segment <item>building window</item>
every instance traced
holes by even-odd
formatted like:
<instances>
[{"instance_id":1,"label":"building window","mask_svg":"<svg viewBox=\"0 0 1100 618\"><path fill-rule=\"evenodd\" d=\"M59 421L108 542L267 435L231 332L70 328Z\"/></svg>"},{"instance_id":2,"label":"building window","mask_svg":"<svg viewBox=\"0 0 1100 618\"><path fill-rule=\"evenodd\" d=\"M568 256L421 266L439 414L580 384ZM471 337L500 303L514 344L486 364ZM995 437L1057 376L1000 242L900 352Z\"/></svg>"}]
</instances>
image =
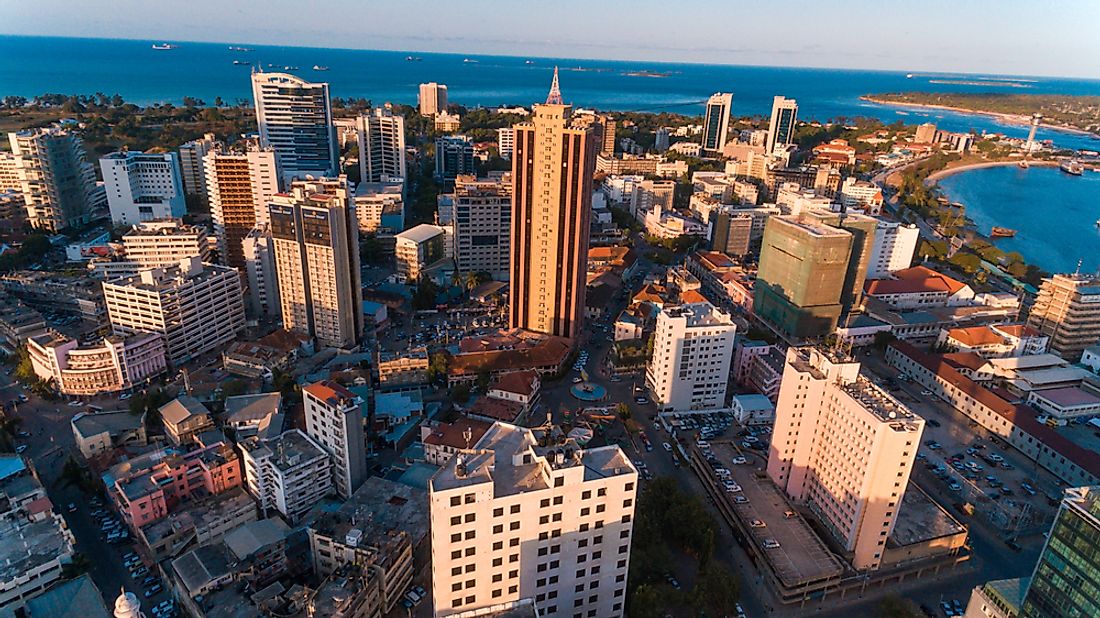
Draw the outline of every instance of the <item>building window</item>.
<instances>
[{"instance_id":1,"label":"building window","mask_svg":"<svg viewBox=\"0 0 1100 618\"><path fill-rule=\"evenodd\" d=\"M450 506L454 507L456 506L460 506L461 504L461 498L458 496L454 496L450 498Z\"/></svg>"}]
</instances>

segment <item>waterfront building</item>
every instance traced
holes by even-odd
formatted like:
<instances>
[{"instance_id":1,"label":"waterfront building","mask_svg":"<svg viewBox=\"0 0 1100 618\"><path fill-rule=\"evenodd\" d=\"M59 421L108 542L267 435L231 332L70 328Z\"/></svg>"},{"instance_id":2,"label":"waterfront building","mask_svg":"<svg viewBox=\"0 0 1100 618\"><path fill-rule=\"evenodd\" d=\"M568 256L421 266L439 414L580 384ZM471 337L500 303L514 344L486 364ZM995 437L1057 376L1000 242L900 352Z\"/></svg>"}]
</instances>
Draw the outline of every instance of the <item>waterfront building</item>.
<instances>
[{"instance_id":1,"label":"waterfront building","mask_svg":"<svg viewBox=\"0 0 1100 618\"><path fill-rule=\"evenodd\" d=\"M847 209L861 209L865 214L877 216L881 213L884 199L881 188L873 183L861 180L853 176L845 178L836 196L836 200ZM854 148L852 155L854 164Z\"/></svg>"},{"instance_id":2,"label":"waterfront building","mask_svg":"<svg viewBox=\"0 0 1100 618\"><path fill-rule=\"evenodd\" d=\"M362 295L360 280L358 230L355 209L348 192L346 177L336 179L300 180L292 182L289 192L274 196L270 205L270 222L275 251L276 271L284 329L314 337L322 347L348 348L357 346L363 331Z\"/></svg>"},{"instance_id":3,"label":"waterfront building","mask_svg":"<svg viewBox=\"0 0 1100 618\"><path fill-rule=\"evenodd\" d=\"M442 111L446 111L448 104L447 86L433 82L423 83L419 85L419 112L421 116L429 116L433 117Z\"/></svg>"},{"instance_id":4,"label":"waterfront building","mask_svg":"<svg viewBox=\"0 0 1100 618\"><path fill-rule=\"evenodd\" d=\"M933 123L923 123L917 126L917 127L913 141L917 143L926 144L931 144L937 142L937 126Z\"/></svg>"},{"instance_id":5,"label":"waterfront building","mask_svg":"<svg viewBox=\"0 0 1100 618\"><path fill-rule=\"evenodd\" d=\"M306 434L297 429L292 429L265 441L256 435L239 442L242 458L246 488L259 504L261 511L266 515L268 509L275 509L290 521L295 522L304 515L332 489L333 480L331 459L325 450Z\"/></svg>"},{"instance_id":6,"label":"waterfront building","mask_svg":"<svg viewBox=\"0 0 1100 618\"><path fill-rule=\"evenodd\" d=\"M102 189L97 187L94 168L87 158L82 140L74 132L58 127L14 131L8 135L12 156L6 174L9 178L8 183L15 182L14 190L21 194L25 205L27 222L34 228L55 232L71 227L79 227L89 222L92 210L104 198Z\"/></svg>"},{"instance_id":7,"label":"waterfront building","mask_svg":"<svg viewBox=\"0 0 1100 618\"><path fill-rule=\"evenodd\" d=\"M765 154L771 154L778 148L785 147L793 142L796 125L798 107L796 100L787 98L783 96L774 96L765 149Z\"/></svg>"},{"instance_id":8,"label":"waterfront building","mask_svg":"<svg viewBox=\"0 0 1100 618\"><path fill-rule=\"evenodd\" d=\"M787 352L767 467L768 476L795 501L806 506L851 556L851 564L860 571L879 568L907 486L925 423L886 391L860 375L860 364L852 359L832 355L823 350L790 348Z\"/></svg>"},{"instance_id":9,"label":"waterfront building","mask_svg":"<svg viewBox=\"0 0 1100 618\"><path fill-rule=\"evenodd\" d=\"M910 268L919 242L919 228L915 225L883 220L879 219L876 224L870 260L868 265L866 278L870 280L889 278L895 272Z\"/></svg>"},{"instance_id":10,"label":"waterfront building","mask_svg":"<svg viewBox=\"0 0 1100 618\"><path fill-rule=\"evenodd\" d=\"M1100 342L1100 277L1074 273L1070 274L1057 274L1043 281L1029 316L1028 325L1051 338L1050 350L1070 361L1078 360L1085 349Z\"/></svg>"},{"instance_id":11,"label":"waterfront building","mask_svg":"<svg viewBox=\"0 0 1100 618\"><path fill-rule=\"evenodd\" d=\"M701 147L703 154L717 156L722 154L727 141L733 93L716 93L710 96L706 104Z\"/></svg>"},{"instance_id":12,"label":"waterfront building","mask_svg":"<svg viewBox=\"0 0 1100 618\"><path fill-rule=\"evenodd\" d=\"M625 580L629 565L638 472L617 445L582 450L571 440L556 442L529 429L496 422L469 448L460 449L428 482L431 545L434 616L449 616L533 598L550 616L574 613L611 618L624 616Z\"/></svg>"},{"instance_id":13,"label":"waterfront building","mask_svg":"<svg viewBox=\"0 0 1100 618\"><path fill-rule=\"evenodd\" d=\"M922 265L918 265L890 273L889 278L866 281L865 291L867 296L885 303L890 309L899 310L925 309L933 307L957 307L975 304L976 294L970 286L949 276L932 270Z\"/></svg>"},{"instance_id":14,"label":"waterfront building","mask_svg":"<svg viewBox=\"0 0 1100 618\"><path fill-rule=\"evenodd\" d=\"M729 314L706 302L700 302L672 307L665 307L657 314L652 356L646 368L646 384L657 406L660 411L712 410L725 407L736 329Z\"/></svg>"},{"instance_id":15,"label":"waterfront building","mask_svg":"<svg viewBox=\"0 0 1100 618\"><path fill-rule=\"evenodd\" d=\"M327 83L311 83L291 74L254 72L251 77L257 119L260 147L273 149L277 154L284 182L308 175L316 177L331 176L339 173L338 150Z\"/></svg>"},{"instance_id":16,"label":"waterfront building","mask_svg":"<svg viewBox=\"0 0 1100 618\"><path fill-rule=\"evenodd\" d=\"M211 218L222 262L230 266L243 269L245 262L241 241L252 229L268 221L268 205L275 194L279 192L281 173L278 157L273 149L262 149L253 141L249 141L243 151L228 152L215 147L205 155L203 165L205 174Z\"/></svg>"},{"instance_id":17,"label":"waterfront building","mask_svg":"<svg viewBox=\"0 0 1100 618\"><path fill-rule=\"evenodd\" d=\"M157 333L164 337L169 361L175 366L220 347L236 338L236 333L244 328L244 308L239 275L235 269L202 263L196 256L173 266L144 270L133 276L104 282L102 286L108 315L113 333L124 336L145 333Z\"/></svg>"},{"instance_id":18,"label":"waterfront building","mask_svg":"<svg viewBox=\"0 0 1100 618\"><path fill-rule=\"evenodd\" d=\"M512 172L513 189L509 326L574 339L582 325L585 302L585 276L589 237L592 185L597 145L592 129L575 127L571 121L572 107L563 104L556 73L546 104L535 105L530 121L515 126L516 140Z\"/></svg>"},{"instance_id":19,"label":"waterfront building","mask_svg":"<svg viewBox=\"0 0 1100 618\"><path fill-rule=\"evenodd\" d=\"M405 135L404 118L398 114L394 114L391 107L386 106L373 109L369 114L361 114L357 117L360 176L360 183L378 183L398 179L403 182L406 178Z\"/></svg>"},{"instance_id":20,"label":"waterfront building","mask_svg":"<svg viewBox=\"0 0 1100 618\"><path fill-rule=\"evenodd\" d=\"M395 247L396 271L399 277L406 281L418 281L426 268L447 257L447 233L446 228L429 224L421 224L395 235Z\"/></svg>"},{"instance_id":21,"label":"waterfront building","mask_svg":"<svg viewBox=\"0 0 1100 618\"><path fill-rule=\"evenodd\" d=\"M132 225L140 222L158 219L183 217L187 212L177 153L145 153L138 151L120 151L103 156L100 161L112 223L116 225Z\"/></svg>"},{"instance_id":22,"label":"waterfront building","mask_svg":"<svg viewBox=\"0 0 1100 618\"><path fill-rule=\"evenodd\" d=\"M453 200L453 234L455 267L460 273L488 272L495 281L508 280L511 253L510 246L512 215L512 178L506 173L496 178L477 179L473 176L460 176L456 178Z\"/></svg>"},{"instance_id":23,"label":"waterfront building","mask_svg":"<svg viewBox=\"0 0 1100 618\"><path fill-rule=\"evenodd\" d=\"M141 333L126 337L110 335L97 344L81 346L79 341L51 332L30 338L25 342L33 370L39 379L52 383L60 393L67 395L92 396L112 392L122 392L146 383L166 370L166 351L164 339L157 333Z\"/></svg>"},{"instance_id":24,"label":"waterfront building","mask_svg":"<svg viewBox=\"0 0 1100 618\"><path fill-rule=\"evenodd\" d=\"M360 400L356 395L337 383L326 380L305 386L302 390L307 434L317 442L330 456L333 463L334 487L338 496L347 500L363 481L366 475L366 459L364 429L364 415L360 408Z\"/></svg>"},{"instance_id":25,"label":"waterfront building","mask_svg":"<svg viewBox=\"0 0 1100 618\"><path fill-rule=\"evenodd\" d=\"M467 175L476 174L476 169L474 161L474 145L466 136L456 135L458 136L442 136L436 139L435 146L435 178L440 181L452 181L459 175Z\"/></svg>"},{"instance_id":26,"label":"waterfront building","mask_svg":"<svg viewBox=\"0 0 1100 618\"><path fill-rule=\"evenodd\" d=\"M203 211L208 206L208 194L204 164L206 155L217 148L221 147L221 142L217 141L213 133L205 133L203 138L189 141L180 146L178 153L182 183L185 195L198 201Z\"/></svg>"}]
</instances>

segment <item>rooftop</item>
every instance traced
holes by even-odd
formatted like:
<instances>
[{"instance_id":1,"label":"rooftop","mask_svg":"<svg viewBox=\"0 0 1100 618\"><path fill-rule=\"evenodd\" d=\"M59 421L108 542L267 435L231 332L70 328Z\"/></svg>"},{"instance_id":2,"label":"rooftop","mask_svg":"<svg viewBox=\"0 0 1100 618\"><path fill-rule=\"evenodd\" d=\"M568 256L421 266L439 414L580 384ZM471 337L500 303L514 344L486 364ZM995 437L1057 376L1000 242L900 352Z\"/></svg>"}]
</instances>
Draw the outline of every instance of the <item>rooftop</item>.
<instances>
[{"instance_id":1,"label":"rooftop","mask_svg":"<svg viewBox=\"0 0 1100 618\"><path fill-rule=\"evenodd\" d=\"M278 412L281 404L282 395L276 391L271 393L265 393L227 397L224 401L226 421L233 424L258 422Z\"/></svg>"},{"instance_id":2,"label":"rooftop","mask_svg":"<svg viewBox=\"0 0 1100 618\"><path fill-rule=\"evenodd\" d=\"M993 345L1005 343L1003 337L993 330L993 328L987 325L962 328L953 328L948 331L948 336L962 344L971 347L986 345Z\"/></svg>"},{"instance_id":3,"label":"rooftop","mask_svg":"<svg viewBox=\"0 0 1100 618\"><path fill-rule=\"evenodd\" d=\"M24 608L27 618L112 618L105 605L102 594L88 574L83 574L71 580L61 582L35 597L28 600Z\"/></svg>"},{"instance_id":4,"label":"rooftop","mask_svg":"<svg viewBox=\"0 0 1100 618\"><path fill-rule=\"evenodd\" d=\"M866 292L870 295L884 295L941 292L951 295L965 288L966 284L923 266L917 266L892 273L892 279L871 280L866 283Z\"/></svg>"},{"instance_id":5,"label":"rooftop","mask_svg":"<svg viewBox=\"0 0 1100 618\"><path fill-rule=\"evenodd\" d=\"M47 517L36 522L32 522L12 517L0 518L0 581L7 582L20 578L42 566L61 557L73 552L71 540L68 532L62 532L63 528L53 517Z\"/></svg>"},{"instance_id":6,"label":"rooftop","mask_svg":"<svg viewBox=\"0 0 1100 618\"><path fill-rule=\"evenodd\" d=\"M217 523L225 521L233 514L238 513L245 509L255 509L255 503L249 493L243 487L238 486L218 494L203 497L178 506L164 518L148 524L142 527L142 534L149 543L154 543L183 529L193 526L198 529L208 528Z\"/></svg>"},{"instance_id":7,"label":"rooftop","mask_svg":"<svg viewBox=\"0 0 1100 618\"><path fill-rule=\"evenodd\" d=\"M255 458L266 457L271 457L277 468L284 472L316 459L327 459L327 453L304 433L297 429L292 429L266 441L255 437L243 441L238 445Z\"/></svg>"},{"instance_id":8,"label":"rooftop","mask_svg":"<svg viewBox=\"0 0 1100 618\"><path fill-rule=\"evenodd\" d=\"M888 541L895 546L903 546L926 542L940 538L967 532L967 527L959 522L914 483L910 481L903 495L894 526Z\"/></svg>"},{"instance_id":9,"label":"rooftop","mask_svg":"<svg viewBox=\"0 0 1100 618\"><path fill-rule=\"evenodd\" d=\"M511 423L516 421L522 411L523 406L518 402L485 396L480 396L466 410L467 414L491 419Z\"/></svg>"},{"instance_id":10,"label":"rooftop","mask_svg":"<svg viewBox=\"0 0 1100 618\"><path fill-rule=\"evenodd\" d=\"M429 428L431 432L421 438L424 444L436 445L459 449L464 449L468 447L464 434L468 429L471 433L470 446L477 443L492 426L492 423L466 417L461 417L453 423L439 423Z\"/></svg>"},{"instance_id":11,"label":"rooftop","mask_svg":"<svg viewBox=\"0 0 1100 618\"><path fill-rule=\"evenodd\" d=\"M190 595L194 596L213 581L223 578L231 572L230 561L225 545L219 543L197 547L171 562L172 566Z\"/></svg>"},{"instance_id":12,"label":"rooftop","mask_svg":"<svg viewBox=\"0 0 1100 618\"><path fill-rule=\"evenodd\" d=\"M374 476L367 478L351 497L334 511L326 512L311 511L308 519L310 528L325 536L344 540L350 530L357 529L362 531L366 543L375 543L394 532L407 532L414 546L427 537L429 529L427 495L422 491L401 483Z\"/></svg>"},{"instance_id":13,"label":"rooftop","mask_svg":"<svg viewBox=\"0 0 1100 618\"><path fill-rule=\"evenodd\" d=\"M525 396L532 396L536 391L538 380L538 373L532 370L524 370L506 373L499 376L490 386L490 390L498 390Z\"/></svg>"},{"instance_id":14,"label":"rooftop","mask_svg":"<svg viewBox=\"0 0 1100 618\"><path fill-rule=\"evenodd\" d=\"M398 239L407 240L418 243L423 243L445 233L442 227L429 224L421 224L397 234L394 236Z\"/></svg>"},{"instance_id":15,"label":"rooftop","mask_svg":"<svg viewBox=\"0 0 1100 618\"><path fill-rule=\"evenodd\" d=\"M203 404L193 397L189 395L182 395L158 409L164 422L177 425L195 416L209 416L210 412Z\"/></svg>"},{"instance_id":16,"label":"rooftop","mask_svg":"<svg viewBox=\"0 0 1100 618\"><path fill-rule=\"evenodd\" d=\"M1100 404L1100 397L1080 388L1074 387L1066 387L1042 390L1035 393L1035 396L1045 399L1058 406L1063 407L1071 407L1093 405Z\"/></svg>"},{"instance_id":17,"label":"rooftop","mask_svg":"<svg viewBox=\"0 0 1100 618\"><path fill-rule=\"evenodd\" d=\"M128 411L105 411L96 413L85 413L77 414L71 421L72 426L84 440L103 433L116 434L141 428L144 424L144 414L140 415L132 414Z\"/></svg>"},{"instance_id":18,"label":"rooftop","mask_svg":"<svg viewBox=\"0 0 1100 618\"><path fill-rule=\"evenodd\" d=\"M324 380L303 387L304 392L332 407L344 407L356 404L357 399L356 395L341 385L328 380Z\"/></svg>"},{"instance_id":19,"label":"rooftop","mask_svg":"<svg viewBox=\"0 0 1100 618\"><path fill-rule=\"evenodd\" d=\"M861 375L856 380L843 385L842 389L851 396L862 404L865 409L882 421L891 423L895 430L904 431L919 431L923 420L912 412L909 408L896 399L885 390Z\"/></svg>"},{"instance_id":20,"label":"rooftop","mask_svg":"<svg viewBox=\"0 0 1100 618\"><path fill-rule=\"evenodd\" d=\"M243 524L225 534L224 541L225 545L237 560L243 560L257 552L276 543L284 541L290 532L290 529L280 518L273 517Z\"/></svg>"}]
</instances>

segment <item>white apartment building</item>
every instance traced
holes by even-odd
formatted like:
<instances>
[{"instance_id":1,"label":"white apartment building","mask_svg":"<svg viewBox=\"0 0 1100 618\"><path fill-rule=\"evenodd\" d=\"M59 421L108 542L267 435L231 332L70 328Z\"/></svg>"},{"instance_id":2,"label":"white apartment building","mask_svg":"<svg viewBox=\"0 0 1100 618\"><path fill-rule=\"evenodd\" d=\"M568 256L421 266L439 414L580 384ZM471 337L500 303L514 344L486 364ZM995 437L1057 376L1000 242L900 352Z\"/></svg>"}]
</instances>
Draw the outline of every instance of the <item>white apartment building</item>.
<instances>
[{"instance_id":1,"label":"white apartment building","mask_svg":"<svg viewBox=\"0 0 1100 618\"><path fill-rule=\"evenodd\" d=\"M179 219L163 219L137 223L121 238L126 260L134 263L138 270L179 264L181 260L197 257L204 263L212 262L209 242L205 227L185 224Z\"/></svg>"},{"instance_id":2,"label":"white apartment building","mask_svg":"<svg viewBox=\"0 0 1100 618\"><path fill-rule=\"evenodd\" d=\"M907 486L925 423L886 391L860 375L860 364L852 359L834 357L822 350L789 348L787 352L767 466L768 474L792 499L807 506L851 556L851 564L858 570L878 569Z\"/></svg>"},{"instance_id":3,"label":"white apartment building","mask_svg":"<svg viewBox=\"0 0 1100 618\"><path fill-rule=\"evenodd\" d=\"M837 195L837 201L849 209L855 208L862 209L869 215L877 215L881 213L884 198L880 187L870 182L861 180L853 176L845 178Z\"/></svg>"},{"instance_id":4,"label":"white apartment building","mask_svg":"<svg viewBox=\"0 0 1100 618\"><path fill-rule=\"evenodd\" d=\"M888 279L893 272L910 268L919 243L919 230L916 225L883 220L879 220L876 226L870 259L868 263L867 279Z\"/></svg>"},{"instance_id":5,"label":"white apartment building","mask_svg":"<svg viewBox=\"0 0 1100 618\"><path fill-rule=\"evenodd\" d=\"M144 383L166 371L166 350L163 338L157 333L138 334L128 337L110 336L103 339L101 343L89 346L80 346L79 341L52 333L29 338L27 342L27 350L35 373L40 379L53 382L60 392L67 395L95 395L107 392L119 392Z\"/></svg>"},{"instance_id":6,"label":"white apartment building","mask_svg":"<svg viewBox=\"0 0 1100 618\"><path fill-rule=\"evenodd\" d=\"M442 111L446 111L448 104L447 86L433 82L419 84L419 112L421 116L435 116Z\"/></svg>"},{"instance_id":7,"label":"white apartment building","mask_svg":"<svg viewBox=\"0 0 1100 618\"><path fill-rule=\"evenodd\" d=\"M369 183L363 182L358 184L353 198L360 232L375 234L381 231L397 232L404 228L404 213L403 182L389 182Z\"/></svg>"},{"instance_id":8,"label":"white apartment building","mask_svg":"<svg viewBox=\"0 0 1100 618\"><path fill-rule=\"evenodd\" d=\"M302 390L306 424L306 433L318 443L332 457L335 492L344 500L348 499L362 483L366 475L366 460L364 428L364 416L360 408L360 400L356 395L337 383L326 380L305 386Z\"/></svg>"},{"instance_id":9,"label":"white apartment building","mask_svg":"<svg viewBox=\"0 0 1100 618\"><path fill-rule=\"evenodd\" d=\"M82 140L75 134L58 126L9 133L9 142L13 156L5 162L7 183L15 182L13 189L22 195L25 204L27 222L33 227L54 232L70 227L78 227L89 222L92 209L102 197L102 189L97 187L94 167L87 159Z\"/></svg>"},{"instance_id":10,"label":"white apartment building","mask_svg":"<svg viewBox=\"0 0 1100 618\"><path fill-rule=\"evenodd\" d=\"M245 274L247 283L250 315L260 318L273 318L279 316L281 311L274 253L274 242L269 228L266 224L261 227L254 228L242 239L241 243Z\"/></svg>"},{"instance_id":11,"label":"white apartment building","mask_svg":"<svg viewBox=\"0 0 1100 618\"><path fill-rule=\"evenodd\" d=\"M403 231L395 236L395 247L396 271L399 277L404 280L418 280L422 274L425 268L446 257L447 253L446 231L444 227L427 224L420 224L413 228Z\"/></svg>"},{"instance_id":12,"label":"white apartment building","mask_svg":"<svg viewBox=\"0 0 1100 618\"><path fill-rule=\"evenodd\" d=\"M122 151L109 154L99 160L105 186L112 223L116 225L132 225L142 221L183 217L187 212L177 153L145 153L138 151Z\"/></svg>"},{"instance_id":13,"label":"white apartment building","mask_svg":"<svg viewBox=\"0 0 1100 618\"><path fill-rule=\"evenodd\" d=\"M165 338L169 362L177 365L232 341L244 326L244 307L239 275L235 269L203 263L196 256L175 266L143 270L134 276L103 282L103 291L109 319L114 333L122 336L143 333L158 333Z\"/></svg>"},{"instance_id":14,"label":"white apartment building","mask_svg":"<svg viewBox=\"0 0 1100 618\"><path fill-rule=\"evenodd\" d=\"M515 131L510 127L497 128L498 146L498 151L501 158L510 160L514 150L515 136Z\"/></svg>"},{"instance_id":15,"label":"white apartment building","mask_svg":"<svg viewBox=\"0 0 1100 618\"><path fill-rule=\"evenodd\" d=\"M260 149L254 142L247 145L244 152L227 152L216 148L207 153L203 162L212 222L223 264L240 268L245 264L240 241L254 228L268 222L268 204L279 191L281 172L275 151L271 149Z\"/></svg>"},{"instance_id":16,"label":"white apartment building","mask_svg":"<svg viewBox=\"0 0 1100 618\"><path fill-rule=\"evenodd\" d=\"M400 115L394 114L390 107L375 108L368 114L360 114L357 119L357 127L361 183L371 183L384 182L391 179L406 180L405 133L404 118Z\"/></svg>"},{"instance_id":17,"label":"white apartment building","mask_svg":"<svg viewBox=\"0 0 1100 618\"><path fill-rule=\"evenodd\" d=\"M494 280L505 281L509 278L512 206L511 194L512 188L511 175L507 173L496 179L477 179L472 176L460 176L456 178L453 199L453 234L455 267L460 272L489 272Z\"/></svg>"},{"instance_id":18,"label":"white apartment building","mask_svg":"<svg viewBox=\"0 0 1100 618\"><path fill-rule=\"evenodd\" d=\"M316 442L298 429L292 429L270 440L264 441L257 437L248 438L239 443L243 463L246 489L256 499L266 518L268 509L275 509L290 521L295 522L308 511L332 489L331 458Z\"/></svg>"},{"instance_id":19,"label":"white apartment building","mask_svg":"<svg viewBox=\"0 0 1100 618\"><path fill-rule=\"evenodd\" d=\"M292 178L310 175L315 177L330 176L339 171L338 150L327 83L311 83L291 74L254 72L251 77L261 147L274 149L278 156L284 181L288 183Z\"/></svg>"},{"instance_id":20,"label":"white apartment building","mask_svg":"<svg viewBox=\"0 0 1100 618\"><path fill-rule=\"evenodd\" d=\"M350 199L346 176L337 178L293 182L288 193L275 195L269 207L283 328L315 337L320 346L347 348L357 346L363 331L362 293L360 281L358 227L354 205Z\"/></svg>"},{"instance_id":21,"label":"white apartment building","mask_svg":"<svg viewBox=\"0 0 1100 618\"><path fill-rule=\"evenodd\" d=\"M204 160L207 154L222 145L212 133L205 133L203 138L190 141L180 145L179 154L180 171L185 195L194 197L205 203L208 196Z\"/></svg>"},{"instance_id":22,"label":"white apartment building","mask_svg":"<svg viewBox=\"0 0 1100 618\"><path fill-rule=\"evenodd\" d=\"M708 303L703 302L663 308L657 315L652 356L646 369L646 384L660 411L678 411L715 409L724 407L736 332L736 327L730 315Z\"/></svg>"},{"instance_id":23,"label":"white apartment building","mask_svg":"<svg viewBox=\"0 0 1100 618\"><path fill-rule=\"evenodd\" d=\"M543 615L615 618L624 615L626 577L628 573L638 472L617 445L583 450L571 441L540 447L533 430L497 422L470 449L462 449L428 481L434 616L444 617L534 598Z\"/></svg>"},{"instance_id":24,"label":"white apartment building","mask_svg":"<svg viewBox=\"0 0 1100 618\"><path fill-rule=\"evenodd\" d=\"M609 175L603 181L600 187L606 197L607 201L617 205L628 205L632 204L634 188L646 178L642 175Z\"/></svg>"}]
</instances>

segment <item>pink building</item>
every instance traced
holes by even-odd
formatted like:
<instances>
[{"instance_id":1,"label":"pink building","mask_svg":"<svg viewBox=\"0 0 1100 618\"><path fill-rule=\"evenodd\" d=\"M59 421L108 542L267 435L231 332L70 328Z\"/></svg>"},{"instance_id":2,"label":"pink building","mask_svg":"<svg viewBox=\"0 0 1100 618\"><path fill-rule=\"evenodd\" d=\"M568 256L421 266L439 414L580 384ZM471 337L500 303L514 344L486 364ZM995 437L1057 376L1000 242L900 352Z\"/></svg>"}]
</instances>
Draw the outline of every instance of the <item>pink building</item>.
<instances>
[{"instance_id":1,"label":"pink building","mask_svg":"<svg viewBox=\"0 0 1100 618\"><path fill-rule=\"evenodd\" d=\"M164 457L151 466L118 478L111 493L119 510L132 528L137 529L166 516L181 502L223 492L242 484L242 474L238 455L231 446L220 442L208 447L182 454L166 449Z\"/></svg>"}]
</instances>

